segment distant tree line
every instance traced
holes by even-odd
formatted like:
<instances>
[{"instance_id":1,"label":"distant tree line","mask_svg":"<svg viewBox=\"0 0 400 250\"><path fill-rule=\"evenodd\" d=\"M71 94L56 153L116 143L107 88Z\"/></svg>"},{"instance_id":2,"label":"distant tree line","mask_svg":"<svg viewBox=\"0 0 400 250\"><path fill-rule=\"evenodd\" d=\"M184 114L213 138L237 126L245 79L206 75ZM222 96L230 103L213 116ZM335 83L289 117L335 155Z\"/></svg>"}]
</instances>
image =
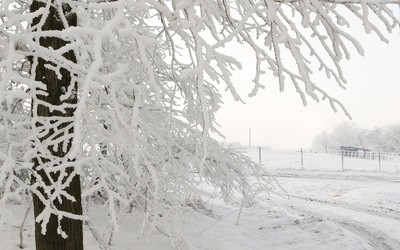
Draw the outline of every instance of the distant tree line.
<instances>
[{"instance_id":1,"label":"distant tree line","mask_svg":"<svg viewBox=\"0 0 400 250\"><path fill-rule=\"evenodd\" d=\"M325 131L315 137L312 144L312 150L339 150L341 146L349 146L367 149L375 151L394 152L400 152L400 123L396 124L372 128L374 129L366 129L361 127L354 123L345 122L334 127L332 131L329 132Z\"/></svg>"}]
</instances>

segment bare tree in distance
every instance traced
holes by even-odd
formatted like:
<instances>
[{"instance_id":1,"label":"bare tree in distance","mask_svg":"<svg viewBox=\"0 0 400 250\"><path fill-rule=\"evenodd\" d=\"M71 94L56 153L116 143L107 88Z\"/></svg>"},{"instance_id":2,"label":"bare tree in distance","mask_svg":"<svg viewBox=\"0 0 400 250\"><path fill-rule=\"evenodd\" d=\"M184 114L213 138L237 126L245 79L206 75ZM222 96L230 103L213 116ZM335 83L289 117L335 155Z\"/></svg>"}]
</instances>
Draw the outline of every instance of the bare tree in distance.
<instances>
[{"instance_id":1,"label":"bare tree in distance","mask_svg":"<svg viewBox=\"0 0 400 250\"><path fill-rule=\"evenodd\" d=\"M217 85L224 86L237 102L242 100L231 76L232 72L241 68L241 64L233 55L222 52L225 46L236 42L251 49L255 59L252 96L266 86L261 77L267 70L273 73L282 92L290 83L298 93L305 106L310 98L315 101L327 100L334 111L340 109L350 117L344 106L317 84L312 73L319 70L343 88L346 82L340 63L350 57L351 47L363 56L364 51L358 40L346 31L354 19L360 19L367 33L376 33L383 42L388 42L385 34L398 30L400 23L398 12L400 0L298 0L294 1L254 0L174 0L170 1L144 0L91 1L71 0L9 0L0 2L0 99L5 103L0 115L6 148L0 150L0 188L4 190L0 204L5 207L7 201L21 196L27 190L33 193L39 209L35 209L37 249L43 249L42 239L58 248L79 249L83 247L81 239L72 241L66 239L71 236L69 228L78 228L77 236L81 235L81 222L89 219L81 214L82 201L87 208L93 199L98 199L108 206L110 225L114 233L118 227L118 215L128 208L143 214L142 234L148 235L156 229L166 231L174 245L185 245L177 221L182 218L181 213L189 211L188 199L205 195L199 186L204 180L213 185L225 200L229 200L235 192L241 192L245 203L251 204L259 190L271 191L275 187L259 166L237 152L223 148L210 135L214 133L219 134L215 114L223 103ZM31 104L31 116L13 112L13 106L19 99ZM31 176L29 181L20 177L20 171L28 171ZM26 149L24 157L16 157L21 147ZM43 41L58 42L57 47ZM52 23L58 28L48 28L47 23ZM21 88L11 87L16 82ZM254 186L254 176L259 184Z\"/></svg>"}]
</instances>

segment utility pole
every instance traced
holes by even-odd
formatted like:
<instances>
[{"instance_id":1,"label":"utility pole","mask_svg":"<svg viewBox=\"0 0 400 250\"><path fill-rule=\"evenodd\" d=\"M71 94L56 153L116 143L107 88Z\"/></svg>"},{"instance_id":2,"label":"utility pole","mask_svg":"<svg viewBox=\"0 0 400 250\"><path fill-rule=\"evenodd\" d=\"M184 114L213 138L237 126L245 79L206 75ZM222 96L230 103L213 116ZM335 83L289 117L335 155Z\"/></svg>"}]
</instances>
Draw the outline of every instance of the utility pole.
<instances>
[{"instance_id":1,"label":"utility pole","mask_svg":"<svg viewBox=\"0 0 400 250\"><path fill-rule=\"evenodd\" d=\"M301 170L304 170L304 166L303 153L303 148L300 149L301 155Z\"/></svg>"},{"instance_id":2,"label":"utility pole","mask_svg":"<svg viewBox=\"0 0 400 250\"><path fill-rule=\"evenodd\" d=\"M251 146L251 128L249 128L249 149Z\"/></svg>"}]
</instances>

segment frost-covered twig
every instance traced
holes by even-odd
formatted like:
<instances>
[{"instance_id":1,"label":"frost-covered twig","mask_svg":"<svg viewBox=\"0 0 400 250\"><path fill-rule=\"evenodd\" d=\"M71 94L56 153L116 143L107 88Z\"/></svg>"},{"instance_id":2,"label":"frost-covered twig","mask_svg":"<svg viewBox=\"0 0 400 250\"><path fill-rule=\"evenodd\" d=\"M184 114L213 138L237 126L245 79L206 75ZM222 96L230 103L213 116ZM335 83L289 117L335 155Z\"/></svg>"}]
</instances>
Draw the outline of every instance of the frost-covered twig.
<instances>
[{"instance_id":1,"label":"frost-covered twig","mask_svg":"<svg viewBox=\"0 0 400 250\"><path fill-rule=\"evenodd\" d=\"M93 225L93 224L90 219L86 219L85 221L85 225L88 227L91 232L93 236L98 242L101 249L105 249L107 250L111 249L109 245L105 242L104 241L100 236L98 232Z\"/></svg>"},{"instance_id":2,"label":"frost-covered twig","mask_svg":"<svg viewBox=\"0 0 400 250\"><path fill-rule=\"evenodd\" d=\"M216 115L223 102L219 89L223 86L238 102L242 100L232 73L242 68L236 54L227 52L224 47L236 42L251 50L255 69L250 96L257 94L266 84L264 74L271 71L275 78L268 79L268 84L276 82L281 92L291 86L298 92L303 104L307 105L309 97L315 101L326 100L334 110L343 110L346 115L351 116L342 103L325 91L314 76L314 72L321 71L343 88L347 83L340 63L350 58L352 49L361 54L365 53L357 38L347 30L354 18L360 20L366 32L373 32L383 41L387 41L386 34L398 30L400 19L397 13L400 0L297 0L293 1L261 0L222 0L168 1L146 0L90 1L72 0L46 1L42 8L30 12L28 2L10 0L0 2L0 127L6 142L0 144L0 188L5 192L0 198L1 204L29 190L38 196L46 208L36 219L42 223L44 233L50 216L56 215L60 221L63 217L82 220L83 216L58 210L54 204L61 201L76 202L66 191L74 177L82 176L83 198L108 205L111 226L118 229L117 214L129 206L134 212L143 213L143 230L148 233L159 228L178 242L180 232L176 222L187 210L186 198L205 195L200 185L205 182L215 187L227 202L235 193L242 193L249 203L261 192L279 192L279 186L266 176L260 166L239 153L222 147L211 135L219 133ZM45 103L41 97L48 94L47 86L36 75L36 69L42 60L46 61L45 66L57 79L69 72L70 86L51 91L59 92L59 105ZM64 27L63 31L43 29L43 21L35 22L40 16L43 20L54 7ZM65 44L58 48L44 47L40 41L48 38L63 40ZM57 115L48 118L37 114L38 106ZM78 26L68 26L69 15L77 15ZM66 59L65 53L74 53L76 60ZM62 6L69 6L70 10L64 13ZM61 157L53 152L66 152ZM74 98L78 99L78 104L70 103ZM32 168L43 173L32 173Z\"/></svg>"},{"instance_id":3,"label":"frost-covered twig","mask_svg":"<svg viewBox=\"0 0 400 250\"><path fill-rule=\"evenodd\" d=\"M22 249L24 248L23 241L23 235L25 223L29 213L30 213L31 207L32 209L33 204L30 202L28 207L25 212L23 220L20 227L20 233L19 231L20 237L20 239L19 248Z\"/></svg>"}]
</instances>

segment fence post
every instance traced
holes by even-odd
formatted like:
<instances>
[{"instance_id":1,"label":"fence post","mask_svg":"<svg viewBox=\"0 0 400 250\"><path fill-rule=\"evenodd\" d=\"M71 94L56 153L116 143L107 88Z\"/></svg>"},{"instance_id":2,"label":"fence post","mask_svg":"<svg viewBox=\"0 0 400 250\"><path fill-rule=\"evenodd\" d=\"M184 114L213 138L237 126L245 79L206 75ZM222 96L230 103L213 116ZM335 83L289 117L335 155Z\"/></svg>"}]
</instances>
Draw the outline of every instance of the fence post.
<instances>
[{"instance_id":1,"label":"fence post","mask_svg":"<svg viewBox=\"0 0 400 250\"><path fill-rule=\"evenodd\" d=\"M342 173L344 170L344 152L342 149L341 154L341 161Z\"/></svg>"},{"instance_id":2,"label":"fence post","mask_svg":"<svg viewBox=\"0 0 400 250\"><path fill-rule=\"evenodd\" d=\"M301 153L301 170L304 170L303 154L303 150L302 147L300 151Z\"/></svg>"},{"instance_id":3,"label":"fence post","mask_svg":"<svg viewBox=\"0 0 400 250\"><path fill-rule=\"evenodd\" d=\"M379 151L378 155L379 167L379 172L383 171L382 170L381 161L381 154Z\"/></svg>"},{"instance_id":4,"label":"fence post","mask_svg":"<svg viewBox=\"0 0 400 250\"><path fill-rule=\"evenodd\" d=\"M261 163L261 147L259 147L259 163L261 166L262 161Z\"/></svg>"}]
</instances>

